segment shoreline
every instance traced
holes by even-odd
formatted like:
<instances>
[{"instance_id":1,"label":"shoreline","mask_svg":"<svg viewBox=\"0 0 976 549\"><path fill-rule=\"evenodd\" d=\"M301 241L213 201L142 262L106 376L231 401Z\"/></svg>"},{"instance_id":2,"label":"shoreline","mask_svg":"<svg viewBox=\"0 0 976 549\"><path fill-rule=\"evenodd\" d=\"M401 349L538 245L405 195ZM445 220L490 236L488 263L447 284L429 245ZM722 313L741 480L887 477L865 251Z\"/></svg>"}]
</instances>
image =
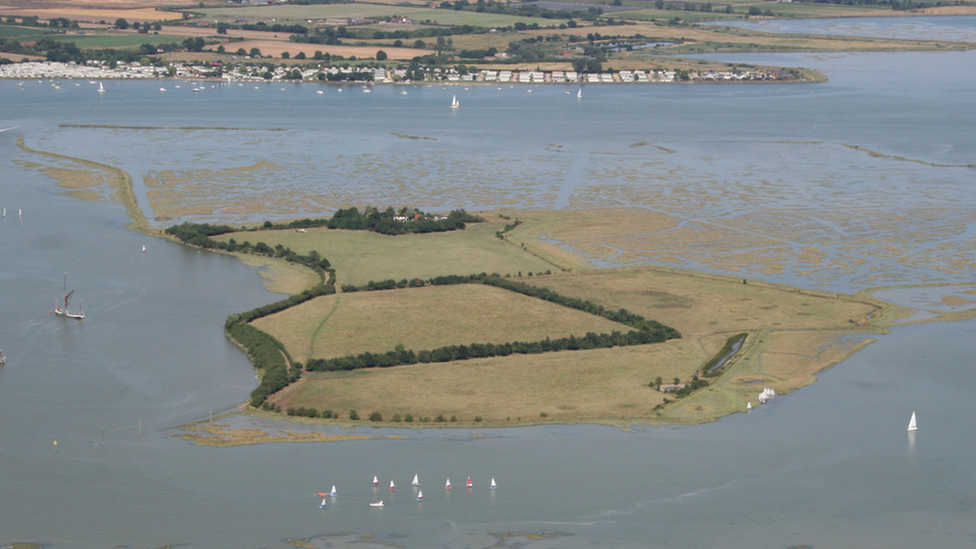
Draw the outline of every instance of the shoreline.
<instances>
[{"instance_id":1,"label":"shoreline","mask_svg":"<svg viewBox=\"0 0 976 549\"><path fill-rule=\"evenodd\" d=\"M685 398L666 404L665 409L677 412L664 415L625 417L518 417L516 421L402 422L383 421L379 422L310 419L265 412L250 408L228 414L270 418L291 423L311 424L327 429L357 427L408 429L444 428L465 429L585 424L627 428L632 426L692 425L710 422L733 413L745 411L745 405L741 399L759 391L759 387L751 388L755 381L763 379L748 363L771 348L775 349L777 334L787 333L761 329L750 331L740 350L727 360L720 375L712 380L713 386L692 393ZM947 283L862 289L853 295L840 294L789 286L751 279L750 286L816 298L837 299L870 305L874 309L860 322L854 322L845 329L838 327L820 331L817 341L829 341L863 333L864 338L853 344L835 344L819 359L805 367L796 379L774 383L779 394L784 395L815 382L816 374L847 359L874 341L869 334L884 334L892 326L939 321L955 321L976 317L976 310L950 311L919 319L912 319L916 309L883 301L873 296L877 292L893 288L926 288L965 285ZM115 195L133 221L127 228L176 242L173 238L143 226L146 222L131 190L131 178L121 169L92 161L31 149L20 136L16 141L24 152L80 163L90 168L115 174L120 183L129 182L129 192ZM353 440L346 437L320 433L314 436L296 436L287 432L281 435L225 432L221 429L214 432L203 430L213 436L187 433L184 437L194 443L224 446L265 442L332 441ZM739 283L741 277L688 270L664 266L644 266L645 270L713 281ZM582 276L605 275L634 269L629 267L589 270ZM721 392L727 404L719 407L709 401L706 394ZM234 252L240 261L244 261L254 256ZM200 425L200 420L183 426Z\"/></svg>"}]
</instances>

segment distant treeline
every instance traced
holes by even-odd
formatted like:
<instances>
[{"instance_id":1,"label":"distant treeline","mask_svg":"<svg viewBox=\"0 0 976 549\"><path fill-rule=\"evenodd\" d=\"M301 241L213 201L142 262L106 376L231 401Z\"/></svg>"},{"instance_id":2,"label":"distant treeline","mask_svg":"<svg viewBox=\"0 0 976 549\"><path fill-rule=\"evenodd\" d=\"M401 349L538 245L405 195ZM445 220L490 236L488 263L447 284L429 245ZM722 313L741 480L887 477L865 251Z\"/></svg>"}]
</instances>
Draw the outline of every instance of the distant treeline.
<instances>
[{"instance_id":1,"label":"distant treeline","mask_svg":"<svg viewBox=\"0 0 976 549\"><path fill-rule=\"evenodd\" d=\"M486 344L454 345L414 352L399 346L396 350L375 354L370 352L330 359L310 359L306 365L307 369L315 371L349 370L374 367L387 367L408 364L442 362L518 354L534 354L567 350L582 350L657 343L681 337L677 330L623 309L613 311L585 300L563 296L551 290L506 279L496 274L481 273L466 276L456 275L443 276L425 280L418 279L397 282L393 280L378 282L370 281L366 286L358 287L344 284L343 292L381 290L429 285L486 284L585 312L632 327L634 331L623 333L616 331L601 334L589 333L579 338L574 336L531 342L517 341L499 344Z\"/></svg>"}]
</instances>

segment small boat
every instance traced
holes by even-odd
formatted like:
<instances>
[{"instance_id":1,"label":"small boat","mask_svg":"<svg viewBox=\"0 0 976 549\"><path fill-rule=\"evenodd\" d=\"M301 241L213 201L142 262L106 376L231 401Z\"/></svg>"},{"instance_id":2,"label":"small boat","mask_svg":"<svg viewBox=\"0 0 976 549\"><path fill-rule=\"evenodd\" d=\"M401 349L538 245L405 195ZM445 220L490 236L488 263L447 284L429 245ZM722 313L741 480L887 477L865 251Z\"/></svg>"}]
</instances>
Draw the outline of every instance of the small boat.
<instances>
[{"instance_id":1,"label":"small boat","mask_svg":"<svg viewBox=\"0 0 976 549\"><path fill-rule=\"evenodd\" d=\"M452 488L452 486L449 478L447 478L445 489L449 489L448 490Z\"/></svg>"},{"instance_id":2,"label":"small boat","mask_svg":"<svg viewBox=\"0 0 976 549\"><path fill-rule=\"evenodd\" d=\"M66 289L66 276L65 274L64 283L64 302L63 309L56 300L56 306L53 313L59 316L64 316L68 318L80 319L84 319L85 315L83 311L80 310L76 312L70 311L68 306L70 299L74 292L73 289L70 293Z\"/></svg>"},{"instance_id":3,"label":"small boat","mask_svg":"<svg viewBox=\"0 0 976 549\"><path fill-rule=\"evenodd\" d=\"M389 491L393 492L395 489L394 481L392 479L390 482Z\"/></svg>"},{"instance_id":4,"label":"small boat","mask_svg":"<svg viewBox=\"0 0 976 549\"><path fill-rule=\"evenodd\" d=\"M581 98L582 96L582 87L580 87L577 94L577 98Z\"/></svg>"},{"instance_id":5,"label":"small boat","mask_svg":"<svg viewBox=\"0 0 976 549\"><path fill-rule=\"evenodd\" d=\"M99 93L103 93L106 91L103 86L101 82L99 82L99 89L97 90Z\"/></svg>"},{"instance_id":6,"label":"small boat","mask_svg":"<svg viewBox=\"0 0 976 549\"><path fill-rule=\"evenodd\" d=\"M405 90L401 90L401 95L406 95L409 93Z\"/></svg>"},{"instance_id":7,"label":"small boat","mask_svg":"<svg viewBox=\"0 0 976 549\"><path fill-rule=\"evenodd\" d=\"M6 208L3 208L2 218L3 217L7 216L6 215Z\"/></svg>"},{"instance_id":8,"label":"small boat","mask_svg":"<svg viewBox=\"0 0 976 549\"><path fill-rule=\"evenodd\" d=\"M142 253L144 254L146 252L146 248L144 244L142 247Z\"/></svg>"},{"instance_id":9,"label":"small boat","mask_svg":"<svg viewBox=\"0 0 976 549\"><path fill-rule=\"evenodd\" d=\"M316 91L316 94L324 94L324 91L320 90Z\"/></svg>"},{"instance_id":10,"label":"small boat","mask_svg":"<svg viewBox=\"0 0 976 549\"><path fill-rule=\"evenodd\" d=\"M327 507L327 502L325 498L323 498L319 506L320 509L323 509Z\"/></svg>"},{"instance_id":11,"label":"small boat","mask_svg":"<svg viewBox=\"0 0 976 549\"><path fill-rule=\"evenodd\" d=\"M160 87L159 90L160 92L164 92L167 91L165 87Z\"/></svg>"},{"instance_id":12,"label":"small boat","mask_svg":"<svg viewBox=\"0 0 976 549\"><path fill-rule=\"evenodd\" d=\"M372 483L374 487L379 485L379 482L377 476L374 476Z\"/></svg>"},{"instance_id":13,"label":"small boat","mask_svg":"<svg viewBox=\"0 0 976 549\"><path fill-rule=\"evenodd\" d=\"M419 475L415 474L415 478L414 476L412 483L411 482L412 486L420 486L419 477Z\"/></svg>"},{"instance_id":14,"label":"small boat","mask_svg":"<svg viewBox=\"0 0 976 549\"><path fill-rule=\"evenodd\" d=\"M914 411L913 411L907 430L910 431L915 431L918 429L916 419L916 415Z\"/></svg>"},{"instance_id":15,"label":"small boat","mask_svg":"<svg viewBox=\"0 0 976 549\"><path fill-rule=\"evenodd\" d=\"M381 500L377 502L372 502L368 505L371 507L384 507L384 504L382 500Z\"/></svg>"},{"instance_id":16,"label":"small boat","mask_svg":"<svg viewBox=\"0 0 976 549\"><path fill-rule=\"evenodd\" d=\"M459 108L459 103L456 96L454 94L450 108L455 109Z\"/></svg>"},{"instance_id":17,"label":"small boat","mask_svg":"<svg viewBox=\"0 0 976 549\"><path fill-rule=\"evenodd\" d=\"M494 478L492 477L490 485L490 489L493 489L491 490L497 489L497 485Z\"/></svg>"},{"instance_id":18,"label":"small boat","mask_svg":"<svg viewBox=\"0 0 976 549\"><path fill-rule=\"evenodd\" d=\"M423 490L419 491L417 496L416 501L423 501L424 499L423 492L421 491Z\"/></svg>"},{"instance_id":19,"label":"small boat","mask_svg":"<svg viewBox=\"0 0 976 549\"><path fill-rule=\"evenodd\" d=\"M2 349L0 349L0 365L4 365L6 360L2 352Z\"/></svg>"},{"instance_id":20,"label":"small boat","mask_svg":"<svg viewBox=\"0 0 976 549\"><path fill-rule=\"evenodd\" d=\"M329 495L334 496L332 497L337 496L337 491L335 485L333 485Z\"/></svg>"},{"instance_id":21,"label":"small boat","mask_svg":"<svg viewBox=\"0 0 976 549\"><path fill-rule=\"evenodd\" d=\"M466 483L466 488L470 488L469 489L473 487L473 485L472 481L470 477L468 477Z\"/></svg>"},{"instance_id":22,"label":"small boat","mask_svg":"<svg viewBox=\"0 0 976 549\"><path fill-rule=\"evenodd\" d=\"M371 93L372 90L369 88L364 88L363 91L365 93Z\"/></svg>"}]
</instances>

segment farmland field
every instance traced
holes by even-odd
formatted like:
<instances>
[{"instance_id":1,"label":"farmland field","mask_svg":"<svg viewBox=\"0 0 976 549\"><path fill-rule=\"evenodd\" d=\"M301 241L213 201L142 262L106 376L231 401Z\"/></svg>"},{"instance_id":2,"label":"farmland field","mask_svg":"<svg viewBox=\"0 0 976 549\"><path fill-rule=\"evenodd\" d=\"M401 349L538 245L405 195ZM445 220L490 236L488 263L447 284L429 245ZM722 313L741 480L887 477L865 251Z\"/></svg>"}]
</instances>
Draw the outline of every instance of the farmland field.
<instances>
[{"instance_id":1,"label":"farmland field","mask_svg":"<svg viewBox=\"0 0 976 549\"><path fill-rule=\"evenodd\" d=\"M484 272L515 275L520 271L525 274L556 269L553 265L522 251L516 246L497 239L493 234L504 227L504 221L468 224L467 230L417 235L388 236L370 232L315 229L300 234L290 230L233 233L217 236L216 240L226 241L233 238L239 242L249 241L253 244L261 241L273 247L278 243L299 253L315 250L328 259L337 271L340 283L364 284L371 280L427 278L452 274L464 275Z\"/></svg>"},{"instance_id":2,"label":"farmland field","mask_svg":"<svg viewBox=\"0 0 976 549\"><path fill-rule=\"evenodd\" d=\"M408 350L427 350L449 345L464 345L474 343L503 343L517 341L529 342L595 333L629 332L632 328L597 316L505 290L481 284L465 284L452 286L431 286L420 288L350 293L319 297L284 311L257 320L252 323L281 341L296 360L305 361L311 358L331 358L366 352L387 352L401 344Z\"/></svg>"}]
</instances>

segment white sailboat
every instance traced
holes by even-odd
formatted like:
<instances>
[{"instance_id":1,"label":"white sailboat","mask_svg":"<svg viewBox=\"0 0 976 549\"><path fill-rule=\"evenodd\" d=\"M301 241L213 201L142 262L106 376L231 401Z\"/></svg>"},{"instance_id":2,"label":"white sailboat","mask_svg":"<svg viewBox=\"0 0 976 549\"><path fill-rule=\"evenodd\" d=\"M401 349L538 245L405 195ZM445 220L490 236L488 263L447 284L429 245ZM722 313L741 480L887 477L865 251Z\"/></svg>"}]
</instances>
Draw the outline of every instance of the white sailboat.
<instances>
[{"instance_id":1,"label":"white sailboat","mask_svg":"<svg viewBox=\"0 0 976 549\"><path fill-rule=\"evenodd\" d=\"M99 82L99 89L97 90L99 93L103 93L106 91L103 86L101 82Z\"/></svg>"},{"instance_id":2,"label":"white sailboat","mask_svg":"<svg viewBox=\"0 0 976 549\"><path fill-rule=\"evenodd\" d=\"M419 475L415 474L415 475L412 482L412 486L420 486L419 477Z\"/></svg>"},{"instance_id":3,"label":"white sailboat","mask_svg":"<svg viewBox=\"0 0 976 549\"><path fill-rule=\"evenodd\" d=\"M424 499L423 492L421 491L423 490L419 491L417 496L416 501L423 501Z\"/></svg>"},{"instance_id":4,"label":"white sailboat","mask_svg":"<svg viewBox=\"0 0 976 549\"><path fill-rule=\"evenodd\" d=\"M379 485L378 477L376 476L374 476L372 483L374 487Z\"/></svg>"},{"instance_id":5,"label":"white sailboat","mask_svg":"<svg viewBox=\"0 0 976 549\"><path fill-rule=\"evenodd\" d=\"M393 492L395 489L394 481L392 479L390 482L389 491Z\"/></svg>"},{"instance_id":6,"label":"white sailboat","mask_svg":"<svg viewBox=\"0 0 976 549\"><path fill-rule=\"evenodd\" d=\"M3 212L2 217L5 217L6 215L6 208L3 208Z\"/></svg>"},{"instance_id":7,"label":"white sailboat","mask_svg":"<svg viewBox=\"0 0 976 549\"><path fill-rule=\"evenodd\" d=\"M337 491L335 485L333 485L331 490L330 493L331 496L337 496Z\"/></svg>"},{"instance_id":8,"label":"white sailboat","mask_svg":"<svg viewBox=\"0 0 976 549\"><path fill-rule=\"evenodd\" d=\"M74 292L74 290L68 292L66 288L66 276L65 274L64 283L64 303L62 308L56 300L56 306L53 313L59 316L64 316L68 318L83 319L85 316L84 312L80 310L76 312L70 311L68 306L70 299Z\"/></svg>"},{"instance_id":9,"label":"white sailboat","mask_svg":"<svg viewBox=\"0 0 976 549\"><path fill-rule=\"evenodd\" d=\"M495 480L493 477L491 478L490 489L497 489L497 485Z\"/></svg>"},{"instance_id":10,"label":"white sailboat","mask_svg":"<svg viewBox=\"0 0 976 549\"><path fill-rule=\"evenodd\" d=\"M457 99L456 95L454 95L450 107L451 109L455 109L459 108L459 103Z\"/></svg>"},{"instance_id":11,"label":"white sailboat","mask_svg":"<svg viewBox=\"0 0 976 549\"><path fill-rule=\"evenodd\" d=\"M914 411L913 411L907 430L910 431L915 431L918 429L916 419L916 415Z\"/></svg>"},{"instance_id":12,"label":"white sailboat","mask_svg":"<svg viewBox=\"0 0 976 549\"><path fill-rule=\"evenodd\" d=\"M381 500L377 502L372 502L368 505L371 507L384 507L384 504L382 500Z\"/></svg>"},{"instance_id":13,"label":"white sailboat","mask_svg":"<svg viewBox=\"0 0 976 549\"><path fill-rule=\"evenodd\" d=\"M142 247L142 253L144 254L146 252L146 248L144 244Z\"/></svg>"},{"instance_id":14,"label":"white sailboat","mask_svg":"<svg viewBox=\"0 0 976 549\"><path fill-rule=\"evenodd\" d=\"M580 87L577 94L577 98L581 98L582 96L582 87Z\"/></svg>"},{"instance_id":15,"label":"white sailboat","mask_svg":"<svg viewBox=\"0 0 976 549\"><path fill-rule=\"evenodd\" d=\"M447 478L445 489L449 489L448 490L452 488L452 486L449 478Z\"/></svg>"},{"instance_id":16,"label":"white sailboat","mask_svg":"<svg viewBox=\"0 0 976 549\"><path fill-rule=\"evenodd\" d=\"M325 498L323 498L319 506L320 509L323 509L327 507L327 502Z\"/></svg>"},{"instance_id":17,"label":"white sailboat","mask_svg":"<svg viewBox=\"0 0 976 549\"><path fill-rule=\"evenodd\" d=\"M0 349L0 365L4 365L6 360L2 352L2 349Z\"/></svg>"}]
</instances>

